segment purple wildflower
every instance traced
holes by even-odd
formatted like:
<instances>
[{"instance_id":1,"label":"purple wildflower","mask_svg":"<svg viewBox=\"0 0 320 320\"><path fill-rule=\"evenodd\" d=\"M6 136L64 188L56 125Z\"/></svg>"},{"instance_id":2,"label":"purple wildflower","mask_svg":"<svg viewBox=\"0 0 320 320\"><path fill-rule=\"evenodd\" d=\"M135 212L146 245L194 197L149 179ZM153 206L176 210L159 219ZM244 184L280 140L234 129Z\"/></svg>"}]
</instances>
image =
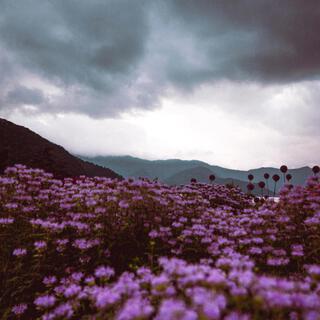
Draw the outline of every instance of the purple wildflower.
<instances>
[{"instance_id":1,"label":"purple wildflower","mask_svg":"<svg viewBox=\"0 0 320 320\"><path fill-rule=\"evenodd\" d=\"M22 314L26 311L28 307L27 308L27 304L23 303L22 304L14 305L16 306L12 307L12 312L17 315L21 315Z\"/></svg>"},{"instance_id":2,"label":"purple wildflower","mask_svg":"<svg viewBox=\"0 0 320 320\"><path fill-rule=\"evenodd\" d=\"M101 266L99 267L95 270L95 273L94 273L96 277L101 278L109 278L113 276L114 274L114 270L112 268L108 267Z\"/></svg>"},{"instance_id":3,"label":"purple wildflower","mask_svg":"<svg viewBox=\"0 0 320 320\"><path fill-rule=\"evenodd\" d=\"M55 304L56 300L56 298L54 296L50 295L43 295L45 296L40 296L37 298L36 298L34 302L36 306L43 308L47 308L53 306Z\"/></svg>"},{"instance_id":4,"label":"purple wildflower","mask_svg":"<svg viewBox=\"0 0 320 320\"><path fill-rule=\"evenodd\" d=\"M23 256L27 254L27 250L23 248L18 248L14 250L13 253L14 256Z\"/></svg>"}]
</instances>

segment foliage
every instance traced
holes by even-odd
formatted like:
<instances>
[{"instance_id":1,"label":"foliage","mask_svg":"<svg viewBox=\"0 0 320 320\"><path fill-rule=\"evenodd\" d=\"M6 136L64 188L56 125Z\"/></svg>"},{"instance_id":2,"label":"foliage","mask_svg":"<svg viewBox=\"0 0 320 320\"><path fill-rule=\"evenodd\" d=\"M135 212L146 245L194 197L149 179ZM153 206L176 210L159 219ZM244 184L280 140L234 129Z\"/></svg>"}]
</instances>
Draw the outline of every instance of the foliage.
<instances>
[{"instance_id":1,"label":"foliage","mask_svg":"<svg viewBox=\"0 0 320 320\"><path fill-rule=\"evenodd\" d=\"M185 186L171 187L145 179L121 181L98 177L94 178L82 177L57 180L50 174L38 169L29 169L21 165L8 168L0 179L0 311L1 319L159 319L320 319L320 185L317 176L311 177L305 187L283 187L279 202L263 199L256 201L236 188L212 184L193 183Z\"/></svg>"}]
</instances>

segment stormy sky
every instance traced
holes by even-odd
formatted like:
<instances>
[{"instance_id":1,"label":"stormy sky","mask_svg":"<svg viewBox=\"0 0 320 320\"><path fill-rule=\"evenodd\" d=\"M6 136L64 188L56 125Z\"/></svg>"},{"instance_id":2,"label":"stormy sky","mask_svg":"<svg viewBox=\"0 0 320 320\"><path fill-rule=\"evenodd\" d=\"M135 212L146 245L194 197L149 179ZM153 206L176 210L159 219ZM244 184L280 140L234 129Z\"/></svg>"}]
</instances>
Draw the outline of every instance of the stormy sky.
<instances>
[{"instance_id":1,"label":"stormy sky","mask_svg":"<svg viewBox=\"0 0 320 320\"><path fill-rule=\"evenodd\" d=\"M320 160L320 6L319 0L196 0L144 0L113 0L26 0L22 1L0 0L0 116L26 126L74 153L89 155L130 155L152 159L178 158L203 160L213 164L242 169L286 163L293 167L317 164Z\"/></svg>"}]
</instances>

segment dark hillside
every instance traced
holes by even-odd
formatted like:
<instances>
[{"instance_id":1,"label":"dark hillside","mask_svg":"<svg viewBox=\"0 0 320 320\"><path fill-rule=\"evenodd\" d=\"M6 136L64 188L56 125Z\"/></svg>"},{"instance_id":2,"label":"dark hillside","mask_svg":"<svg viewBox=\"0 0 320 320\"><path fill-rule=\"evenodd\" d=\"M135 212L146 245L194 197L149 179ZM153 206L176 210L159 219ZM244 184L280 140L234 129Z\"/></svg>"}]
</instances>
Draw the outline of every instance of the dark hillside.
<instances>
[{"instance_id":1,"label":"dark hillside","mask_svg":"<svg viewBox=\"0 0 320 320\"><path fill-rule=\"evenodd\" d=\"M91 177L96 176L101 176L113 178L122 178L110 169L101 167L97 165L81 160L67 152L64 148L49 141L25 127L17 125L4 119L0 119L0 173L2 173L6 167L16 164L23 164L31 167L44 169L45 171L53 173L55 177L60 178L84 175Z\"/></svg>"}]
</instances>

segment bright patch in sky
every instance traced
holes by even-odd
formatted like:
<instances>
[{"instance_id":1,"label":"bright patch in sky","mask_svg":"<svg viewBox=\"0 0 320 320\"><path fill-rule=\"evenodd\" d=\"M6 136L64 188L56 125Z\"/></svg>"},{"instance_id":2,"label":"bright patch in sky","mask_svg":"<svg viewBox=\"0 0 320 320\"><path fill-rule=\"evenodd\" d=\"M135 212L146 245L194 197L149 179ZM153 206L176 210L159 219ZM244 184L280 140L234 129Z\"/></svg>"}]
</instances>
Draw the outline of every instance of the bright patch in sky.
<instances>
[{"instance_id":1,"label":"bright patch in sky","mask_svg":"<svg viewBox=\"0 0 320 320\"><path fill-rule=\"evenodd\" d=\"M261 87L257 85L239 84L226 82L202 88L193 94L178 95L161 100L161 107L151 111L135 111L124 113L118 119L93 119L87 116L73 113L63 113L56 115L45 114L26 117L18 111L9 116L12 121L27 126L52 141L62 145L72 153L87 155L130 155L150 159L166 159L170 158L191 159L199 159L209 163L228 167L246 169L262 166L278 166L282 163L288 163L292 168L312 163L320 147L320 140L310 140L310 135L319 133L319 129L310 122L308 107L312 101L312 95L319 83L306 83L298 85ZM290 122L300 122L299 132L293 132ZM302 152L307 146L310 151L308 154ZM233 101L237 101L237 107L233 107Z\"/></svg>"}]
</instances>

